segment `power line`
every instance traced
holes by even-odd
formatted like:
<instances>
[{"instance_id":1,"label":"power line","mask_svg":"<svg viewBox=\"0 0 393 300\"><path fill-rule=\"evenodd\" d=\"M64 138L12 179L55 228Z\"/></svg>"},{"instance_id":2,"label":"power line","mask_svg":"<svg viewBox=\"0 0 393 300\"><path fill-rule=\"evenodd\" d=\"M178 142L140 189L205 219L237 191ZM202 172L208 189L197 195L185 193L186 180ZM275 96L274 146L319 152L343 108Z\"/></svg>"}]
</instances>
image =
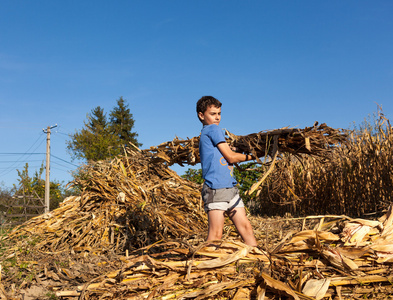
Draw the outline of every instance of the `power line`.
<instances>
[{"instance_id":1,"label":"power line","mask_svg":"<svg viewBox=\"0 0 393 300\"><path fill-rule=\"evenodd\" d=\"M10 152L8 153L0 153L0 155L43 155L46 153L39 153L35 152L37 153L29 152L31 153L25 152Z\"/></svg>"},{"instance_id":2,"label":"power line","mask_svg":"<svg viewBox=\"0 0 393 300\"><path fill-rule=\"evenodd\" d=\"M66 170L59 168L51 166L51 169L54 170L60 171L65 173L70 174L70 170Z\"/></svg>"},{"instance_id":3,"label":"power line","mask_svg":"<svg viewBox=\"0 0 393 300\"><path fill-rule=\"evenodd\" d=\"M53 157L56 160L63 162L64 164L60 163L52 162L59 167L53 167L53 169L70 174L73 169L79 167L79 165L70 162L60 157L54 155L49 152L48 149L46 153L35 151L45 142L45 136L41 132L34 142L25 152L0 152L0 159L3 158L3 160L0 160L0 165L5 166L5 164L9 164L8 167L0 167L0 178L12 172L17 172L18 169L21 170L25 168L27 163L30 169L36 168L40 168L43 166L36 166L38 161L37 156L47 155L47 169L49 165L48 161L49 157ZM59 131L55 131L60 135L54 135L63 139L65 139L71 135ZM43 129L43 132L46 133L47 147L48 148L48 130L57 127L57 125L47 128L47 130ZM31 156L35 156L36 159L30 159ZM4 160L8 158L8 162ZM44 157L43 161L46 159ZM49 174L48 169L47 172Z\"/></svg>"},{"instance_id":4,"label":"power line","mask_svg":"<svg viewBox=\"0 0 393 300\"><path fill-rule=\"evenodd\" d=\"M26 161L28 157L29 157L33 155L44 155L47 153L39 152L0 152L0 156L11 156L22 155L20 156L22 157L17 160L7 161L0 161L0 163L12 163L12 165L7 167L0 167L0 176L4 175L2 173L8 172L5 175L9 173L17 168L19 163L25 164L26 163L22 160L24 156L28 155L29 156L25 158ZM65 160L52 154L50 156L54 158L70 165L77 168L80 166ZM29 162L34 162L41 161L43 160L39 160L33 159L34 160L29 160ZM60 166L64 166L62 167L69 168L67 166L60 164L57 163ZM33 166L29 165L30 168L33 168ZM55 169L59 170L59 167ZM54 163L56 164L56 162L52 162ZM31 146L29 149L32 148ZM33 145L34 146L35 142Z\"/></svg>"},{"instance_id":5,"label":"power line","mask_svg":"<svg viewBox=\"0 0 393 300\"><path fill-rule=\"evenodd\" d=\"M29 165L30 170L31 169L35 168L39 168L42 166L34 165ZM17 166L10 171L18 170L16 169L20 168L24 168L24 165L22 165L19 167ZM0 167L0 170L7 170L10 168L8 167Z\"/></svg>"},{"instance_id":6,"label":"power line","mask_svg":"<svg viewBox=\"0 0 393 300\"><path fill-rule=\"evenodd\" d=\"M67 161L52 154L51 153L51 157L53 157L64 162L76 167L79 167L79 165L76 165Z\"/></svg>"},{"instance_id":7,"label":"power line","mask_svg":"<svg viewBox=\"0 0 393 300\"><path fill-rule=\"evenodd\" d=\"M5 170L0 173L0 177L1 177L8 174L14 170L14 167L17 162L21 162L25 155L26 156L27 154L27 158L25 158L25 160L33 154L28 154L31 152L29 152L40 139L40 138L44 137L44 136L40 134L40 135L32 145L22 154L21 155L20 159L15 162ZM42 139L41 143L39 143L39 145L30 153L34 153L36 149L40 146L45 139Z\"/></svg>"},{"instance_id":8,"label":"power line","mask_svg":"<svg viewBox=\"0 0 393 300\"><path fill-rule=\"evenodd\" d=\"M70 137L70 134L63 133L63 132L56 131L53 133L64 135L68 137Z\"/></svg>"},{"instance_id":9,"label":"power line","mask_svg":"<svg viewBox=\"0 0 393 300\"><path fill-rule=\"evenodd\" d=\"M9 163L18 162L20 161L0 161L0 163ZM29 160L29 162L32 162L41 161L43 160Z\"/></svg>"},{"instance_id":10,"label":"power line","mask_svg":"<svg viewBox=\"0 0 393 300\"><path fill-rule=\"evenodd\" d=\"M57 165L60 166L61 166L68 169L69 171L70 167L63 164L62 164L52 161L52 163Z\"/></svg>"},{"instance_id":11,"label":"power line","mask_svg":"<svg viewBox=\"0 0 393 300\"><path fill-rule=\"evenodd\" d=\"M0 156L5 156L24 155L45 155L45 153L31 153L23 152L25 153L20 152L16 152L10 153L10 152L8 153L0 153ZM77 165L59 157L52 154L50 156L61 161L76 167L79 167L79 165ZM17 160L11 161L9 160L5 161L1 161L0 159L0 163L11 163L22 162L21 160ZM29 162L38 161L42 161L40 160L34 159L36 160L29 160Z\"/></svg>"}]
</instances>

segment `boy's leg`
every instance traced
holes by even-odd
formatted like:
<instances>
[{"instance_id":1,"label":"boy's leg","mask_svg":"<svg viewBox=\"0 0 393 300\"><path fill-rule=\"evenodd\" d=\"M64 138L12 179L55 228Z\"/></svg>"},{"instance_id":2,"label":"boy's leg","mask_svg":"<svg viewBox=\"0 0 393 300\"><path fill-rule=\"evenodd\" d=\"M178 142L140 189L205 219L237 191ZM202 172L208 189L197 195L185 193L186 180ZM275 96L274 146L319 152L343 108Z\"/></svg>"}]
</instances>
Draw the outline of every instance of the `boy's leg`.
<instances>
[{"instance_id":1,"label":"boy's leg","mask_svg":"<svg viewBox=\"0 0 393 300\"><path fill-rule=\"evenodd\" d=\"M211 210L207 212L208 216L208 232L207 241L218 240L222 238L224 224L225 218L225 212L221 210Z\"/></svg>"},{"instance_id":2,"label":"boy's leg","mask_svg":"<svg viewBox=\"0 0 393 300\"><path fill-rule=\"evenodd\" d=\"M244 207L238 207L231 210L228 214L228 215L232 221L246 244L252 246L257 246L257 242L254 235L252 227L247 217L246 212Z\"/></svg>"}]
</instances>

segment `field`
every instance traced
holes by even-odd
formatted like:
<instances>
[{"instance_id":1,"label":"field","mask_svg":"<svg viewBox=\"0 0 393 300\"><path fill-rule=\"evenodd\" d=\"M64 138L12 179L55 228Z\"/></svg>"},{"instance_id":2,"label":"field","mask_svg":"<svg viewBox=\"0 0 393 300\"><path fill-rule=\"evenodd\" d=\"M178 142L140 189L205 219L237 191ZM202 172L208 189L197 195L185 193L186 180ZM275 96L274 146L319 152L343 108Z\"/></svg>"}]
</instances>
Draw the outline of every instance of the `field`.
<instances>
[{"instance_id":1,"label":"field","mask_svg":"<svg viewBox=\"0 0 393 300\"><path fill-rule=\"evenodd\" d=\"M257 164L244 172L257 172L270 175L254 182L245 196L249 201L251 221L259 244L257 248L244 245L230 222L226 223L224 239L213 243L204 243L207 222L200 198L200 185L182 178L168 168L171 163L196 163L198 157L196 140L174 141L143 151L130 147L123 156L110 161L87 166L73 184L80 186L81 194L65 199L58 209L30 220L3 236L0 241L1 260L0 299L323 299L348 299L363 298L384 299L393 294L390 283L393 278L390 264L393 259L393 215L390 207L393 179L390 164L393 157L392 136L390 122L380 113L375 123L344 134L326 127L316 126L301 131L285 130L239 137L229 135L228 143L259 157Z\"/></svg>"}]
</instances>

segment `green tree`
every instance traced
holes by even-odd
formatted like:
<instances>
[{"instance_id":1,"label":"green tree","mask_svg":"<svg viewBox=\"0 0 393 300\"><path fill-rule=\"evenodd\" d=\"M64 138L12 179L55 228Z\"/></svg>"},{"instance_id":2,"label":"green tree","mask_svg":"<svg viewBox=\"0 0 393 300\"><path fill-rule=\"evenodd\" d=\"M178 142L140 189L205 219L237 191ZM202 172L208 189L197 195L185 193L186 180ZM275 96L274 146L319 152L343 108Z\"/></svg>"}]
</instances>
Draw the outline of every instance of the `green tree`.
<instances>
[{"instance_id":1,"label":"green tree","mask_svg":"<svg viewBox=\"0 0 393 300\"><path fill-rule=\"evenodd\" d=\"M103 109L99 106L93 109L87 116L87 121L84 122L84 126L81 130L70 136L71 140L67 142L67 147L73 158L84 159L88 161L98 161L113 157L122 153L124 148L130 141L137 146L142 145L136 140L137 134L132 131L134 124L133 117L124 99L121 97L117 102L117 106L110 113L110 120L109 123Z\"/></svg>"},{"instance_id":2,"label":"green tree","mask_svg":"<svg viewBox=\"0 0 393 300\"><path fill-rule=\"evenodd\" d=\"M87 115L87 121L84 122L84 127L78 132L71 136L72 140L67 142L67 148L72 154L73 158L84 159L88 161L92 160L95 161L101 160L114 155L113 146L117 139L110 133L105 113L103 109L99 106L92 110L90 114Z\"/></svg>"},{"instance_id":3,"label":"green tree","mask_svg":"<svg viewBox=\"0 0 393 300\"><path fill-rule=\"evenodd\" d=\"M4 221L4 213L5 213L7 208L7 204L9 204L11 200L12 195L10 189L4 187L2 183L0 183L0 228L1 226L1 225ZM1 234L1 229L0 231L0 236Z\"/></svg>"},{"instance_id":4,"label":"green tree","mask_svg":"<svg viewBox=\"0 0 393 300\"><path fill-rule=\"evenodd\" d=\"M133 116L124 100L121 96L117 101L117 106L111 111L110 116L110 125L109 123L110 132L117 137L119 142L117 146L123 147L128 146L131 141L134 145L138 147L143 144L138 143L137 138L138 134L136 132L132 132L134 125L134 121ZM123 149L119 149L120 151Z\"/></svg>"},{"instance_id":5,"label":"green tree","mask_svg":"<svg viewBox=\"0 0 393 300\"><path fill-rule=\"evenodd\" d=\"M180 176L183 178L196 183L201 184L205 181L204 180L202 177L202 169L194 169L188 168L190 169L186 170L184 174Z\"/></svg>"},{"instance_id":6,"label":"green tree","mask_svg":"<svg viewBox=\"0 0 393 300\"><path fill-rule=\"evenodd\" d=\"M17 185L14 184L12 191L14 194L18 194L33 195L35 192L41 198L45 198L45 180L41 178L44 171L44 167L42 163L40 169L35 171L33 177L29 177L29 167L27 162L22 171L17 169L18 176L19 176ZM50 181L50 211L58 207L60 202L65 198L66 190L65 192L60 183L56 181Z\"/></svg>"},{"instance_id":7,"label":"green tree","mask_svg":"<svg viewBox=\"0 0 393 300\"><path fill-rule=\"evenodd\" d=\"M246 162L248 163L241 164L239 168L234 168L234 173L239 185L239 192L241 196L245 203L246 203L256 198L256 191L251 195L246 194L246 193L262 174L263 172L260 170L264 167L257 166L254 162Z\"/></svg>"},{"instance_id":8,"label":"green tree","mask_svg":"<svg viewBox=\"0 0 393 300\"><path fill-rule=\"evenodd\" d=\"M236 180L237 178L238 184L239 192L242 198L246 203L251 200L255 198L255 193L251 195L246 194L246 193L262 174L261 169L257 167L255 163L251 162L240 164L240 168L234 168L234 173ZM199 184L202 184L204 181L202 177L202 169L193 169L189 168L181 177Z\"/></svg>"}]
</instances>

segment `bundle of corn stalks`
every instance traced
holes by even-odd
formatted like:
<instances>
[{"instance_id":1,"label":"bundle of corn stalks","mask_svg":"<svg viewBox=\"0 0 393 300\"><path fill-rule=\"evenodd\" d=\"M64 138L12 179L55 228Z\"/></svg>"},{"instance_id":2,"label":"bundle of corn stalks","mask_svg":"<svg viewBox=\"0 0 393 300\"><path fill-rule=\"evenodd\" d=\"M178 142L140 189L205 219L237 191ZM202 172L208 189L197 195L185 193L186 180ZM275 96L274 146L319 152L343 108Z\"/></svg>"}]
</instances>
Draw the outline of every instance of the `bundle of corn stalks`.
<instances>
[{"instance_id":1,"label":"bundle of corn stalks","mask_svg":"<svg viewBox=\"0 0 393 300\"><path fill-rule=\"evenodd\" d=\"M345 142L347 136L347 132L343 130L331 128L324 123L319 126L317 121L312 127L307 127L303 129L295 128L283 128L270 131L263 131L243 136L237 136L226 130L227 142L239 152L247 154L252 154L260 162L259 158L274 157L279 153L290 153L293 155L306 154L314 156L320 156L327 152L331 146ZM150 153L158 161L166 162L169 165L178 164L183 166L185 164L190 165L194 165L200 162L199 153L199 137L194 137L186 140L176 138L172 141L167 142L143 151Z\"/></svg>"},{"instance_id":2,"label":"bundle of corn stalks","mask_svg":"<svg viewBox=\"0 0 393 300\"><path fill-rule=\"evenodd\" d=\"M261 165L269 165L269 169L263 173L259 179L250 189L247 193L251 196L257 189L260 194L260 186L274 169L275 164L278 157L283 154L291 154L291 156L300 156L306 154L313 157L323 157L330 152L331 147L345 142L349 133L344 130L331 128L324 123L319 125L316 121L313 126L302 129L296 128L283 128L270 131L263 131L243 136L237 136L226 130L226 139L229 145L238 152L254 155L257 163ZM195 165L200 162L199 151L199 137L192 137L194 138L183 140L178 138L143 151L151 156L154 161L168 164L169 165L178 164L183 166L184 164Z\"/></svg>"}]
</instances>

